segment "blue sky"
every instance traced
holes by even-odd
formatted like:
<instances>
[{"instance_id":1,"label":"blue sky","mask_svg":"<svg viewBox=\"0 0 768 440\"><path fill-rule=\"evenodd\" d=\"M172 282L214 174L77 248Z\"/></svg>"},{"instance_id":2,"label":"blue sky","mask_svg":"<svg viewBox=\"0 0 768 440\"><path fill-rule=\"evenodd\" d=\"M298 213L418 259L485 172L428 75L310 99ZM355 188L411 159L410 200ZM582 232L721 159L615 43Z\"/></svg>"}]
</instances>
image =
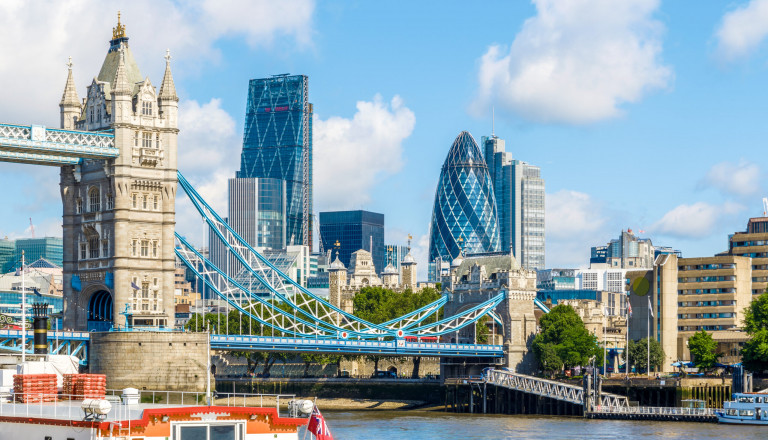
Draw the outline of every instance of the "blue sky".
<instances>
[{"instance_id":1,"label":"blue sky","mask_svg":"<svg viewBox=\"0 0 768 440\"><path fill-rule=\"evenodd\" d=\"M707 256L727 249L727 234L745 228L748 217L761 215L768 161L765 154L768 63L768 0L688 2L581 0L517 2L497 1L344 2L311 0L249 2L201 0L181 4L170 1L96 2L75 0L54 2L3 2L0 6L0 121L58 126L58 105L65 81L67 56L73 56L75 78L81 98L104 58L116 11L121 9L132 49L143 73L159 86L166 47L171 49L174 79L181 98L179 168L220 210L225 210L225 182L238 166L248 79L282 73L308 74L315 113L315 210L366 209L385 213L387 242L404 243L408 233L414 235L414 253L425 263L429 223L438 171L455 136L467 129L478 140L491 132L491 107L496 109L495 131L515 157L541 167L547 190L547 266L586 266L591 246L604 243L628 226L656 244L676 247L686 256ZM57 169L0 163L0 182L6 189L0 236L28 236L31 217L39 234L61 234ZM178 229L194 240L200 228L190 208L179 200Z\"/></svg>"}]
</instances>

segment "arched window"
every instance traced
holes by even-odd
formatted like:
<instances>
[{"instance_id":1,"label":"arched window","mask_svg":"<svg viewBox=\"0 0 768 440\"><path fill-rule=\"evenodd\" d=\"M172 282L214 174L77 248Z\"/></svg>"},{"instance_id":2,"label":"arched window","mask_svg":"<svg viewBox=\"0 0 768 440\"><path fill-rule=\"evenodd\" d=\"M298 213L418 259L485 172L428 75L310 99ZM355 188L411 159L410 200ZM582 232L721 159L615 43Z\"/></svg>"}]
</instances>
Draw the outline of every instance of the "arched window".
<instances>
[{"instance_id":1,"label":"arched window","mask_svg":"<svg viewBox=\"0 0 768 440\"><path fill-rule=\"evenodd\" d=\"M89 239L88 243L89 251L89 258L99 258L99 238L98 236L94 236L90 238Z\"/></svg>"},{"instance_id":2,"label":"arched window","mask_svg":"<svg viewBox=\"0 0 768 440\"><path fill-rule=\"evenodd\" d=\"M98 187L93 187L89 192L89 212L95 212L100 211L100 192Z\"/></svg>"}]
</instances>

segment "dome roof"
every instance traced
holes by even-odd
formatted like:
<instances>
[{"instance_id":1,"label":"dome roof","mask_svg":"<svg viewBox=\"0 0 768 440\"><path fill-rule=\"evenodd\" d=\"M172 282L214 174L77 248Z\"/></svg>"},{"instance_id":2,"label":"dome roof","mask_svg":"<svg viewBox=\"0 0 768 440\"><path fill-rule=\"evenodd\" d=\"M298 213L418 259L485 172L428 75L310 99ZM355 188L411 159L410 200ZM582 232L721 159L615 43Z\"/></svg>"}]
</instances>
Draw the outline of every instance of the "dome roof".
<instances>
[{"instance_id":1,"label":"dome roof","mask_svg":"<svg viewBox=\"0 0 768 440\"><path fill-rule=\"evenodd\" d=\"M461 254L458 256L452 261L451 265L452 269L453 267L457 267L461 265L463 261L463 257Z\"/></svg>"},{"instance_id":2,"label":"dome roof","mask_svg":"<svg viewBox=\"0 0 768 440\"><path fill-rule=\"evenodd\" d=\"M391 264L393 263L389 263L385 268L383 272L383 274L388 275L397 275L398 273L397 269Z\"/></svg>"},{"instance_id":3,"label":"dome roof","mask_svg":"<svg viewBox=\"0 0 768 440\"><path fill-rule=\"evenodd\" d=\"M415 260L410 251L409 251L403 259L402 263L405 264L414 264L416 263Z\"/></svg>"},{"instance_id":4,"label":"dome roof","mask_svg":"<svg viewBox=\"0 0 768 440\"><path fill-rule=\"evenodd\" d=\"M346 270L343 264L339 259L337 254L337 258L333 261L329 268L329 270Z\"/></svg>"}]
</instances>

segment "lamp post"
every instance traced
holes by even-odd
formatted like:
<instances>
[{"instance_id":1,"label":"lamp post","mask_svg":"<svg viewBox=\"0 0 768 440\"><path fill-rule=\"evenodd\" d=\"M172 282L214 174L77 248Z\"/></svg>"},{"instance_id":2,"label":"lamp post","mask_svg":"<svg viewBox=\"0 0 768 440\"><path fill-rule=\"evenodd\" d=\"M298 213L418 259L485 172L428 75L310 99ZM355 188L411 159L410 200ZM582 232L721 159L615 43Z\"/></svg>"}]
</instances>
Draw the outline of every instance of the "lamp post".
<instances>
[{"instance_id":1,"label":"lamp post","mask_svg":"<svg viewBox=\"0 0 768 440\"><path fill-rule=\"evenodd\" d=\"M26 357L26 298L25 273L25 252L26 251L22 250L21 266L22 284L22 300L21 304L22 318L21 326L22 328L21 347L21 351L22 357L21 358L22 364L25 363Z\"/></svg>"}]
</instances>

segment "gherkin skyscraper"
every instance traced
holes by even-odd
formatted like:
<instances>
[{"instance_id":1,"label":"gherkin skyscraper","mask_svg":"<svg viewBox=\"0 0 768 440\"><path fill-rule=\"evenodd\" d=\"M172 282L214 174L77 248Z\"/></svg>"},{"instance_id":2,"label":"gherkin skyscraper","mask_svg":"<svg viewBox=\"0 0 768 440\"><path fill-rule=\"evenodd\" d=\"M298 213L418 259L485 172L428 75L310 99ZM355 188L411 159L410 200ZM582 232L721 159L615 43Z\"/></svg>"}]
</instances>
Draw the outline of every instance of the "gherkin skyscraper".
<instances>
[{"instance_id":1,"label":"gherkin skyscraper","mask_svg":"<svg viewBox=\"0 0 768 440\"><path fill-rule=\"evenodd\" d=\"M497 217L497 209L490 175L481 151L470 133L463 131L455 139L442 167L436 192L430 229L429 261L434 262L439 259L451 261L461 253L494 252L500 250L500 238Z\"/></svg>"}]
</instances>

